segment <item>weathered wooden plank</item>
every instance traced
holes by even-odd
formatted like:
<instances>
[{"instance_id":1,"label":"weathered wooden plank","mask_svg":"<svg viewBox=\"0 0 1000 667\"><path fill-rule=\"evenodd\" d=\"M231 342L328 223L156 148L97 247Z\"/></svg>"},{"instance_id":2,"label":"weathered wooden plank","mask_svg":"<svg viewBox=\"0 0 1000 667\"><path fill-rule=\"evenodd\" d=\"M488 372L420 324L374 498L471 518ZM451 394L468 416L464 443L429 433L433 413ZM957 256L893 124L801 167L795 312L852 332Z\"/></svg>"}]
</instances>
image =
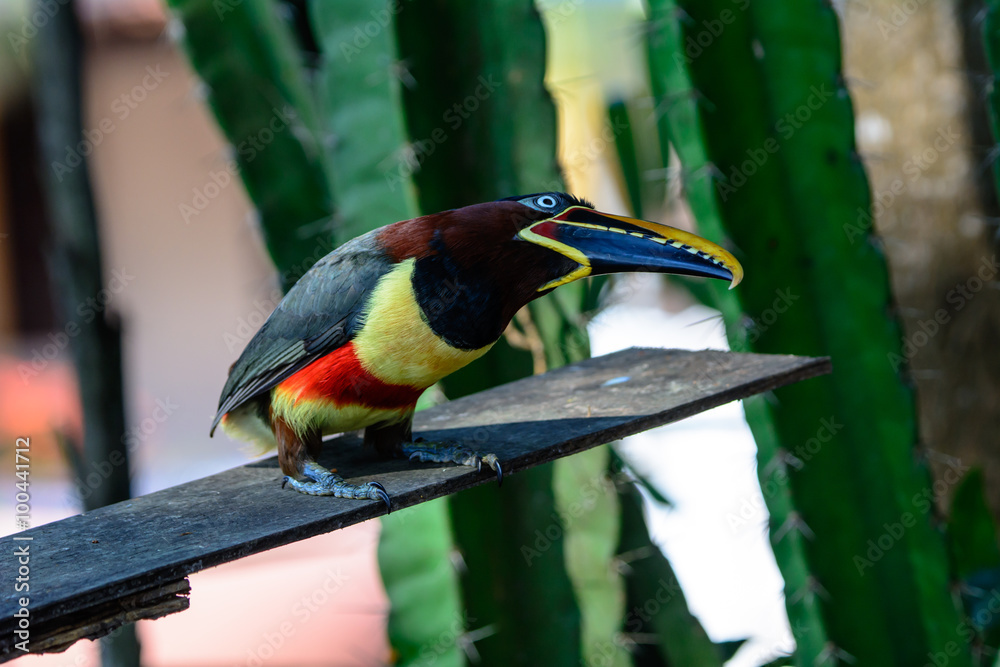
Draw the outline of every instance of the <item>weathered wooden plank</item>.
<instances>
[{"instance_id":1,"label":"weathered wooden plank","mask_svg":"<svg viewBox=\"0 0 1000 667\"><path fill-rule=\"evenodd\" d=\"M13 550L26 544L30 546L31 649L63 650L76 638L98 636L123 622L184 609L182 581L189 573L373 518L383 512L381 503L306 496L282 489L277 460L273 457L225 472L19 533L0 539L4 565L3 581L12 582L17 566ZM829 359L700 351L632 349L575 364L439 406L418 414L414 428L429 440L455 440L500 457L505 475L682 418L728 402L829 372ZM328 439L321 462L360 482L377 478L387 488L396 510L482 483L495 483L493 471L379 460L361 448L355 434ZM23 654L14 648L19 593L6 585L0 598L0 662Z\"/></svg>"},{"instance_id":2,"label":"weathered wooden plank","mask_svg":"<svg viewBox=\"0 0 1000 667\"><path fill-rule=\"evenodd\" d=\"M81 639L96 639L106 635L123 624L145 619L155 619L169 614L187 609L189 605L190 584L186 578L178 581L156 586L149 590L89 607L69 615L51 618L31 628L32 636L39 638L31 642L31 652L62 652Z\"/></svg>"}]
</instances>

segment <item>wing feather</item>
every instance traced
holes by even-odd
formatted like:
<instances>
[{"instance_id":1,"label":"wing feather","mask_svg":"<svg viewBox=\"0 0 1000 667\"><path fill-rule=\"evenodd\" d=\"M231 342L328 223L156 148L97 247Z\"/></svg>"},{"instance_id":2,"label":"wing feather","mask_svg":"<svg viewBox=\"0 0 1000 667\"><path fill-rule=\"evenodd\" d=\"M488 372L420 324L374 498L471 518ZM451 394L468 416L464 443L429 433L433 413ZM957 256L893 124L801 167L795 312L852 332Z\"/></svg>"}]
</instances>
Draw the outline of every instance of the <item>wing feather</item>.
<instances>
[{"instance_id":1,"label":"wing feather","mask_svg":"<svg viewBox=\"0 0 1000 667\"><path fill-rule=\"evenodd\" d=\"M368 298L380 278L392 268L392 260L379 248L374 231L345 244L318 261L290 290L258 332L252 338L231 370L220 398L219 407L211 428L212 433L224 415L255 397L267 392L282 381L321 357L339 348L351 340L363 324L364 309Z\"/></svg>"}]
</instances>

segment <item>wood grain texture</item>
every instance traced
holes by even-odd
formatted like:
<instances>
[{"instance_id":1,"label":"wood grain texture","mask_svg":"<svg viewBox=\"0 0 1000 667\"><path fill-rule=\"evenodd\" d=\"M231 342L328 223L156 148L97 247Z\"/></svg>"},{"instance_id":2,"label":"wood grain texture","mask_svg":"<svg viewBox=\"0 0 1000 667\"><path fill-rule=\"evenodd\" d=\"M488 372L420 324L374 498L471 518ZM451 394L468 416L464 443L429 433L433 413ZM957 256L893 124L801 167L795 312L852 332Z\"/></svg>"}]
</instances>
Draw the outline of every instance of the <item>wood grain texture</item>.
<instances>
[{"instance_id":1,"label":"wood grain texture","mask_svg":"<svg viewBox=\"0 0 1000 667\"><path fill-rule=\"evenodd\" d=\"M382 503L307 496L283 489L275 456L238 468L19 533L31 542L15 542L12 535L1 539L5 581L13 580L15 545L30 544L31 647L65 649L69 644L51 640L53 632L72 637L67 622L108 632L116 625L95 621L118 618L120 623L144 617L136 602L152 591L167 590L193 572L380 516ZM507 475L707 410L725 403L830 372L830 361L823 358L635 348L571 365L432 408L416 415L415 433L427 439L459 441L483 453L496 452ZM468 468L380 460L361 448L358 436L346 435L327 440L321 462L357 482L378 479L391 494L393 511L496 479L487 467L480 474ZM23 654L13 648L14 613L19 595L6 585L0 603L0 662ZM150 615L183 609L186 604L151 595ZM118 602L121 615L107 612Z\"/></svg>"}]
</instances>

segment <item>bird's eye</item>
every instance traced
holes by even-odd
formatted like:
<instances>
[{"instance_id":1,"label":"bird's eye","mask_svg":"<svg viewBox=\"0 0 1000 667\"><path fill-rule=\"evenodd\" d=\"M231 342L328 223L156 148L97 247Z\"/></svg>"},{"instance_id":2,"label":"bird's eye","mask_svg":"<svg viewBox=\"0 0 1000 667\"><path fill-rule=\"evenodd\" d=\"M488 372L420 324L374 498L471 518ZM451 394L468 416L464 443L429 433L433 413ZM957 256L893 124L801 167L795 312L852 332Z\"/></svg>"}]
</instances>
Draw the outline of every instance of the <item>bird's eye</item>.
<instances>
[{"instance_id":1,"label":"bird's eye","mask_svg":"<svg viewBox=\"0 0 1000 667\"><path fill-rule=\"evenodd\" d=\"M546 209L554 209L557 203L556 200L553 196L549 195L544 195L537 198L536 202L539 207Z\"/></svg>"}]
</instances>

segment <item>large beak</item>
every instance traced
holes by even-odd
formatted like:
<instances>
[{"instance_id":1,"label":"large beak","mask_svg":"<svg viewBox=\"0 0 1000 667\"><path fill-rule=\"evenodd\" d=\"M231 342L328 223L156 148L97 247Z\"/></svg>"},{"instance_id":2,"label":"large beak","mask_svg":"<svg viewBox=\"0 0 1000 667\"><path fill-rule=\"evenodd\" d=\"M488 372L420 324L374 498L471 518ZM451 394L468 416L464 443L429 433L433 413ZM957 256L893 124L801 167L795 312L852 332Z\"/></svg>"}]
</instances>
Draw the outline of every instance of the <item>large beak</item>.
<instances>
[{"instance_id":1,"label":"large beak","mask_svg":"<svg viewBox=\"0 0 1000 667\"><path fill-rule=\"evenodd\" d=\"M577 262L579 267L568 274L541 287L538 291L545 291L587 276L621 272L655 272L707 277L729 280L731 289L742 281L743 270L738 261L726 250L696 235L661 224L598 212L588 208L573 206L557 216L539 221L521 230L517 236L525 240L556 251Z\"/></svg>"}]
</instances>

